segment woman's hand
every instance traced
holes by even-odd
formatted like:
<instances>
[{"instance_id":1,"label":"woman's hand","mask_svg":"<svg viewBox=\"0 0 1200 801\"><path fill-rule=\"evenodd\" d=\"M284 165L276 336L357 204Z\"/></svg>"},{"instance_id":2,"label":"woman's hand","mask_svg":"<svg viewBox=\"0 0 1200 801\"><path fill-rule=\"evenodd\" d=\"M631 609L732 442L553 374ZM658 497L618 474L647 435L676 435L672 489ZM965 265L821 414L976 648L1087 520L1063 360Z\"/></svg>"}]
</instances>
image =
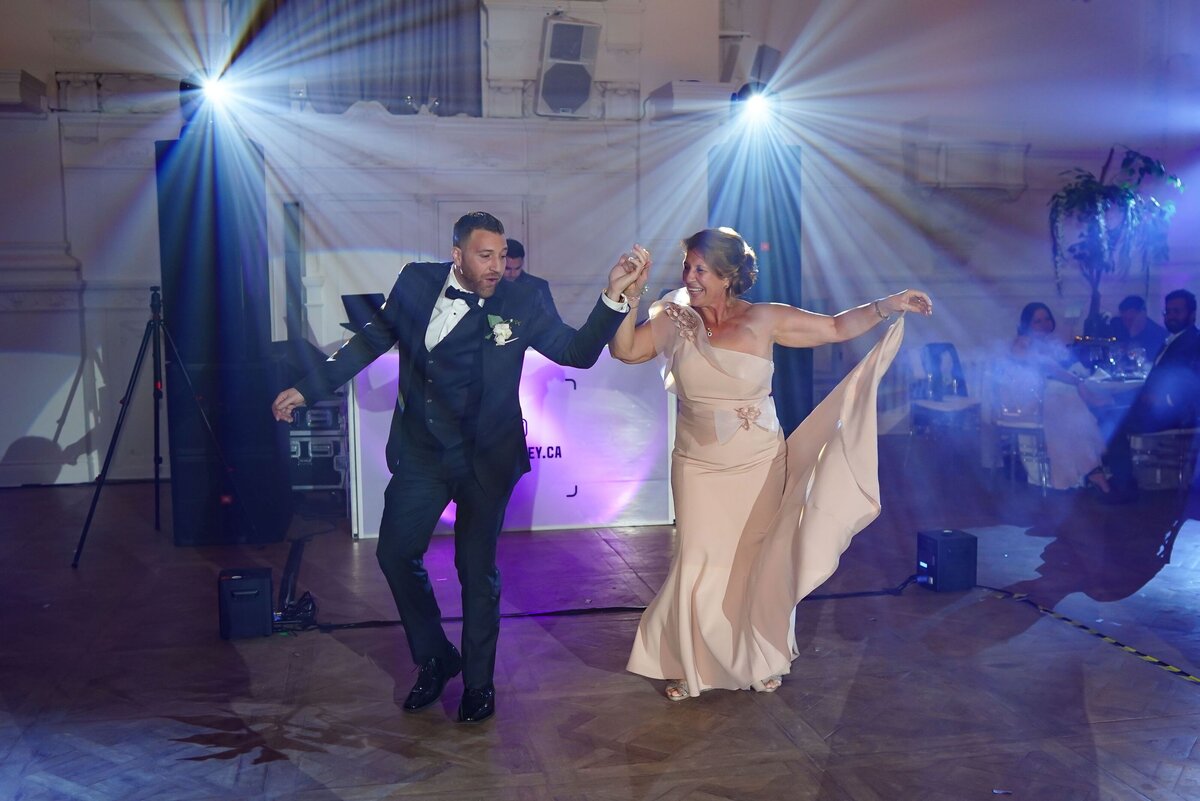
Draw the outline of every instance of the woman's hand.
<instances>
[{"instance_id":1,"label":"woman's hand","mask_svg":"<svg viewBox=\"0 0 1200 801\"><path fill-rule=\"evenodd\" d=\"M623 254L610 272L606 294L612 300L617 301L623 293L628 300L634 300L643 291L648 279L652 261L649 251L639 245L635 245L632 252Z\"/></svg>"},{"instance_id":2,"label":"woman's hand","mask_svg":"<svg viewBox=\"0 0 1200 801\"><path fill-rule=\"evenodd\" d=\"M931 316L933 312L933 306L930 297L923 291L908 289L877 301L877 307L884 315L889 317L895 313L912 311L927 316Z\"/></svg>"}]
</instances>

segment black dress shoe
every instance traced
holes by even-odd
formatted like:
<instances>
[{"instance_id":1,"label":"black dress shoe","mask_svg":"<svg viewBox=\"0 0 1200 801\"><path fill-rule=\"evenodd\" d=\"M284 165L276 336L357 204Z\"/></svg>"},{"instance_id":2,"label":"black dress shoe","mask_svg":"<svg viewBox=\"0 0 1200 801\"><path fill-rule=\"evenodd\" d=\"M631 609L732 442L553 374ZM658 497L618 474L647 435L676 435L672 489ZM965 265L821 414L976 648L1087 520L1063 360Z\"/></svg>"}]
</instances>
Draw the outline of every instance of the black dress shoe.
<instances>
[{"instance_id":1,"label":"black dress shoe","mask_svg":"<svg viewBox=\"0 0 1200 801\"><path fill-rule=\"evenodd\" d=\"M431 658L421 665L417 679L403 704L403 709L410 712L422 709L433 703L440 697L448 680L459 674L461 667L461 658L459 652L451 645L448 654L445 658Z\"/></svg>"},{"instance_id":2,"label":"black dress shoe","mask_svg":"<svg viewBox=\"0 0 1200 801\"><path fill-rule=\"evenodd\" d=\"M495 712L495 692L494 687L490 685L483 689L466 688L464 692L458 711L458 723L480 723L493 716Z\"/></svg>"}]
</instances>

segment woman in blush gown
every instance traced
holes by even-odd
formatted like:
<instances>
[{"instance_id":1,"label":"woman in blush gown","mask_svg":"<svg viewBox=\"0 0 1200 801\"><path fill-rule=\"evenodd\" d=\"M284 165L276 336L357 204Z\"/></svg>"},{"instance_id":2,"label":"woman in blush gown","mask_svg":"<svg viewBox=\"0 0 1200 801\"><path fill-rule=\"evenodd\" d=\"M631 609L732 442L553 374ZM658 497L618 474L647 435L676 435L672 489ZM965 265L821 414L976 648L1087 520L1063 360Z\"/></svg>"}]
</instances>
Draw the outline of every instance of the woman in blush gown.
<instances>
[{"instance_id":1,"label":"woman in blush gown","mask_svg":"<svg viewBox=\"0 0 1200 801\"><path fill-rule=\"evenodd\" d=\"M903 318L893 323L884 338L788 438L782 436L771 396L773 346L810 347L851 339L902 312L932 313L929 296L911 289L829 317L778 303L751 303L739 298L755 282L755 253L733 229L704 229L683 242L682 289L652 305L648 321L636 326L630 314L609 344L612 356L630 364L658 357L663 361L666 389L677 396L678 409L672 467L677 542L668 577L641 619L627 668L634 673L667 681L666 697L679 701L710 689L776 690L797 655L793 613L798 602L832 574L852 537L878 515L876 390L903 337ZM629 269L640 267L645 254L634 253Z\"/></svg>"}]
</instances>

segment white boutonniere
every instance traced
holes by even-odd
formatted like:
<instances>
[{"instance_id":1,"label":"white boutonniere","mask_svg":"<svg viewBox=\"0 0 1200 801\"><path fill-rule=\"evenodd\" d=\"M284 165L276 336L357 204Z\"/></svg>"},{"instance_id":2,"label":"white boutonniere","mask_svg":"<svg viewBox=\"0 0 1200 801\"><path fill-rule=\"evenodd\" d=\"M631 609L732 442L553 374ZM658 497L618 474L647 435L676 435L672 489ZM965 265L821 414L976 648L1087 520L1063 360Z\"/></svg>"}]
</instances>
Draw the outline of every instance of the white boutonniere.
<instances>
[{"instance_id":1,"label":"white boutonniere","mask_svg":"<svg viewBox=\"0 0 1200 801\"><path fill-rule=\"evenodd\" d=\"M487 324L491 327L491 332L484 338L493 340L497 346L502 346L516 339L513 335L513 327L520 325L519 321L511 319L505 320L497 315L487 315Z\"/></svg>"}]
</instances>

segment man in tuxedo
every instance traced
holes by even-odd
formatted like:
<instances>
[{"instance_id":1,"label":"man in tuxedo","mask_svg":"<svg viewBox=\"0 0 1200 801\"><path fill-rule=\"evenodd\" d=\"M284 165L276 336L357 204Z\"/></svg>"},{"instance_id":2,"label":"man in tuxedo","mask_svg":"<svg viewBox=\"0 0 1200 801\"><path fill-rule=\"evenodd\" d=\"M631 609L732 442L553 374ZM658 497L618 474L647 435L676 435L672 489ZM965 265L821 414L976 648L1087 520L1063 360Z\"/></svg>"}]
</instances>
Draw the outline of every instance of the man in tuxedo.
<instances>
[{"instance_id":1,"label":"man in tuxedo","mask_svg":"<svg viewBox=\"0 0 1200 801\"><path fill-rule=\"evenodd\" d=\"M1164 305L1164 323L1167 333L1166 342L1156 356L1145 383L1132 405L1121 420L1115 434L1110 441L1106 457L1112 476L1112 502L1126 502L1136 498L1137 488L1133 470L1129 436L1172 429L1195 427L1200 419L1200 331L1196 326L1197 300L1190 291L1179 289L1167 294Z\"/></svg>"},{"instance_id":2,"label":"man in tuxedo","mask_svg":"<svg viewBox=\"0 0 1200 801\"><path fill-rule=\"evenodd\" d=\"M548 283L545 279L530 275L524 268L526 252L522 243L510 237L507 241L507 252L505 263L504 278L508 281L533 287L539 292L547 309L555 316L559 316Z\"/></svg>"},{"instance_id":3,"label":"man in tuxedo","mask_svg":"<svg viewBox=\"0 0 1200 801\"><path fill-rule=\"evenodd\" d=\"M418 677L402 707L413 712L435 703L449 678L463 672L464 689L457 720L476 724L495 714L494 668L499 625L500 579L496 564L496 543L515 481L530 469L518 392L525 349L531 347L562 366L592 367L630 309L622 294L649 268L649 253L637 246L611 269L604 292L581 329L572 329L545 308L535 289L503 281L506 247L502 222L483 211L462 216L453 227L452 263L410 263L403 267L383 307L365 327L323 364L274 400L275 419L289 422L296 407L328 396L394 344L400 352L399 394L385 454L392 477L387 487L376 555L397 604L413 660L419 667ZM462 587L463 622L461 652L447 639L423 559L438 519L452 499L458 505L454 527L455 564Z\"/></svg>"}]
</instances>

